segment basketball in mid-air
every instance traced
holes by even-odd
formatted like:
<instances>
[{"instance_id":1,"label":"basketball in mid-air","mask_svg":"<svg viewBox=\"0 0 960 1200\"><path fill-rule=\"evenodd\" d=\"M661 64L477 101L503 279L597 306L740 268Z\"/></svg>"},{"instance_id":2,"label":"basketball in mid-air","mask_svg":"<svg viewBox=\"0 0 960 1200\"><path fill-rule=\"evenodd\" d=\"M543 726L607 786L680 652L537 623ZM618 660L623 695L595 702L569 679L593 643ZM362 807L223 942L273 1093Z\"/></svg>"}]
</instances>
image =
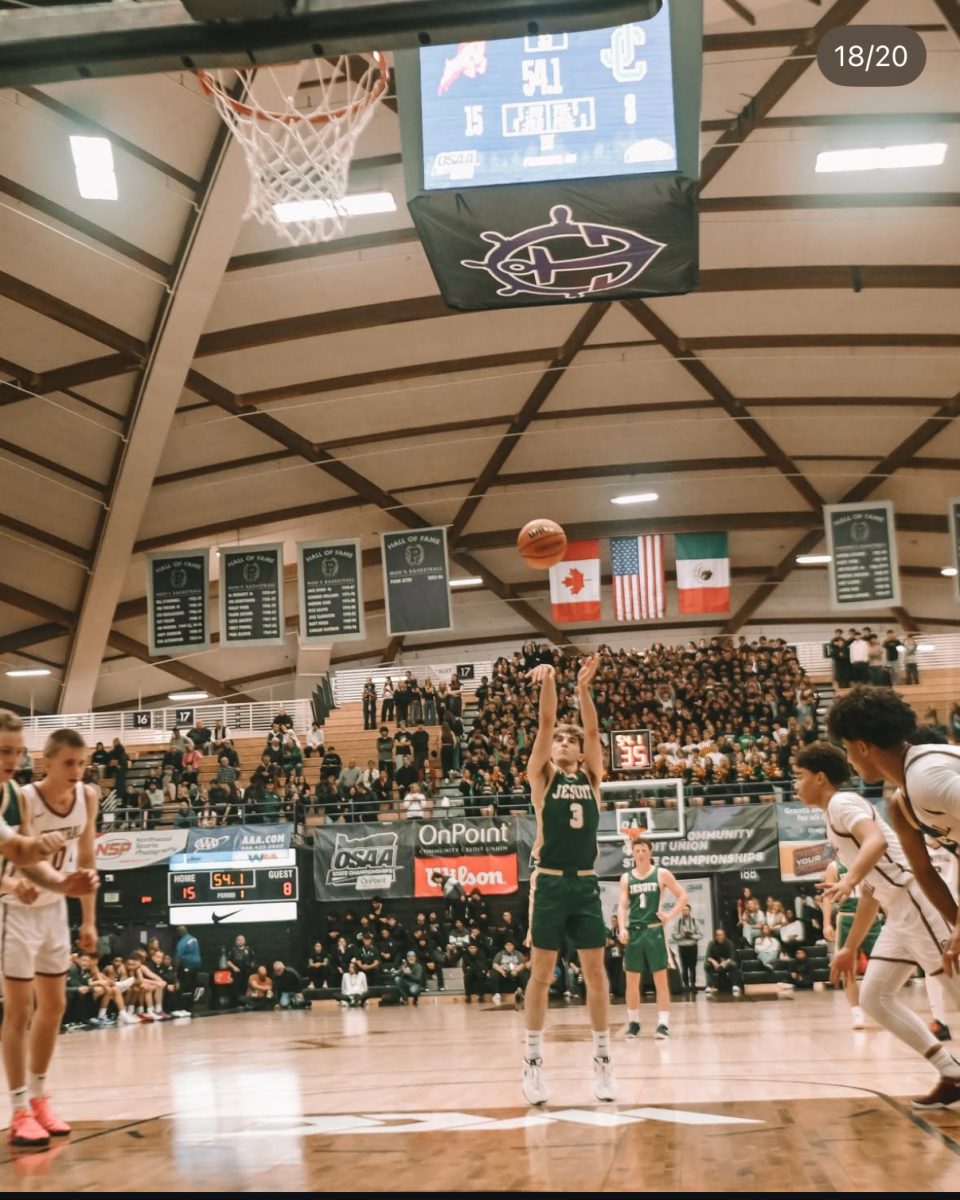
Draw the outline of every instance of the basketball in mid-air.
<instances>
[{"instance_id":1,"label":"basketball in mid-air","mask_svg":"<svg viewBox=\"0 0 960 1200\"><path fill-rule=\"evenodd\" d=\"M526 523L518 535L518 551L526 564L536 569L545 570L563 560L567 547L567 537L560 524L548 519L534 519Z\"/></svg>"}]
</instances>

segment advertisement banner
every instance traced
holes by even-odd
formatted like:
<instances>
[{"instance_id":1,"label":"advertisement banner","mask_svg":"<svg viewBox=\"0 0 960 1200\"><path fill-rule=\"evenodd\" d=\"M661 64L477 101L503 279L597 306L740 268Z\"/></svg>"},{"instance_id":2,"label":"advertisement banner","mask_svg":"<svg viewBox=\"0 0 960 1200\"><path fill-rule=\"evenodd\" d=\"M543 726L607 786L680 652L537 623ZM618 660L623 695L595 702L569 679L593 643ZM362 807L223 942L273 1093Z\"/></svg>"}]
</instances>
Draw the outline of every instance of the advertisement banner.
<instances>
[{"instance_id":1,"label":"advertisement banner","mask_svg":"<svg viewBox=\"0 0 960 1200\"><path fill-rule=\"evenodd\" d=\"M364 639L365 633L362 586L362 548L359 538L339 541L311 541L298 543L299 569L300 641L303 646L327 645L332 641Z\"/></svg>"},{"instance_id":2,"label":"advertisement banner","mask_svg":"<svg viewBox=\"0 0 960 1200\"><path fill-rule=\"evenodd\" d=\"M95 842L96 865L99 870L131 870L164 862L183 850L187 842L188 830L173 829L113 831L106 830L97 835Z\"/></svg>"},{"instance_id":3,"label":"advertisement banner","mask_svg":"<svg viewBox=\"0 0 960 1200\"><path fill-rule=\"evenodd\" d=\"M830 566L831 602L834 608L862 610L897 606L901 604L893 504L889 501L876 501L864 504L840 504L823 506Z\"/></svg>"},{"instance_id":4,"label":"advertisement banner","mask_svg":"<svg viewBox=\"0 0 960 1200\"><path fill-rule=\"evenodd\" d=\"M783 802L776 805L779 841L779 864L782 881L788 882L814 882L822 880L826 867L834 858L832 848L828 842L825 815L820 809L809 808L799 802Z\"/></svg>"},{"instance_id":5,"label":"advertisement banner","mask_svg":"<svg viewBox=\"0 0 960 1200\"><path fill-rule=\"evenodd\" d=\"M220 827L213 829L190 828L187 832L186 854L208 857L212 854L234 856L239 853L256 853L291 850L294 827L290 822L281 824L248 826L243 825Z\"/></svg>"},{"instance_id":6,"label":"advertisement banner","mask_svg":"<svg viewBox=\"0 0 960 1200\"><path fill-rule=\"evenodd\" d=\"M444 882L451 875L468 891L477 886L485 894L505 895L516 892L518 884L517 841L516 828L513 819L464 819L419 822L416 828L414 894L418 897L442 897Z\"/></svg>"},{"instance_id":7,"label":"advertisement banner","mask_svg":"<svg viewBox=\"0 0 960 1200\"><path fill-rule=\"evenodd\" d=\"M375 895L385 899L413 896L413 869L415 830L411 823L396 823L389 826L377 824L364 824L320 826L314 829L314 873L316 898L320 901L353 902L368 900Z\"/></svg>"}]
</instances>

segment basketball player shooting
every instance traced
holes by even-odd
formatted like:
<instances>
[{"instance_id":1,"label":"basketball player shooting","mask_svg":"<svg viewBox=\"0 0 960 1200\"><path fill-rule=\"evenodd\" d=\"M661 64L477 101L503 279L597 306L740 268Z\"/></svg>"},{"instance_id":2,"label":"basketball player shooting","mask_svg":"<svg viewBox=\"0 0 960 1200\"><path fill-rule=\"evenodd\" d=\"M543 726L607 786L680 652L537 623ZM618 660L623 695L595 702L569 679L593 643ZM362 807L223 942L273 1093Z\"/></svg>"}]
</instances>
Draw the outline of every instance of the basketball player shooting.
<instances>
[{"instance_id":1,"label":"basketball player shooting","mask_svg":"<svg viewBox=\"0 0 960 1200\"><path fill-rule=\"evenodd\" d=\"M571 944L577 950L587 990L587 1002L593 1034L594 1094L602 1101L615 1101L618 1092L609 1050L609 987L604 964L606 936L596 865L603 755L591 686L599 665L598 654L584 659L577 680L581 725L557 722L558 701L554 666L542 663L526 674L540 688L538 728L528 766L532 802L537 820L537 836L533 851L535 867L531 882L531 975L525 994L525 1037L523 1092L530 1105L545 1104L550 1094L544 1078L542 1054L543 1028L558 951Z\"/></svg>"}]
</instances>

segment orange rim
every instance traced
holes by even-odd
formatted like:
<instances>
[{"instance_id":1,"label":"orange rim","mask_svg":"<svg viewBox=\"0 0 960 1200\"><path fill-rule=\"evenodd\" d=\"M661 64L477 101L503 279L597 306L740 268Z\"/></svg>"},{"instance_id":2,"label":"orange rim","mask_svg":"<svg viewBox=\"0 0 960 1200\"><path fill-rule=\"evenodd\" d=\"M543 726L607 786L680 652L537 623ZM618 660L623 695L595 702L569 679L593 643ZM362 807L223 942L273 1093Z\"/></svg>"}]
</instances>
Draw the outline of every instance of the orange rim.
<instances>
[{"instance_id":1,"label":"orange rim","mask_svg":"<svg viewBox=\"0 0 960 1200\"><path fill-rule=\"evenodd\" d=\"M295 113L279 113L257 108L232 98L209 72L200 69L195 72L205 93L210 96L217 96L240 116L262 120L272 120L290 125L302 121L316 125L321 125L340 119L349 113L362 110L381 98L388 86L389 69L384 53L375 50L370 55L379 73L376 83L359 99L338 109L309 116Z\"/></svg>"}]
</instances>

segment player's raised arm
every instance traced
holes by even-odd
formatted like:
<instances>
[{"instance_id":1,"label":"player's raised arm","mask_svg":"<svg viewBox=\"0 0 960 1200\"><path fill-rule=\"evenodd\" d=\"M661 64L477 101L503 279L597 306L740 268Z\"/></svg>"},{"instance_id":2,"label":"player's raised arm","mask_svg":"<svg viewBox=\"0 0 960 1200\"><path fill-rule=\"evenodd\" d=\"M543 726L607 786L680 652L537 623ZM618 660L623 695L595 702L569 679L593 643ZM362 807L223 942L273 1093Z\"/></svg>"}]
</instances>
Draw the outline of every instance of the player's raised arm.
<instances>
[{"instance_id":1,"label":"player's raised arm","mask_svg":"<svg viewBox=\"0 0 960 1200\"><path fill-rule=\"evenodd\" d=\"M597 712L592 693L592 684L598 668L600 659L598 654L592 654L585 658L579 670L577 679L580 719L584 735L583 747L584 767L593 784L598 787L603 777L603 749L599 735L599 726Z\"/></svg>"},{"instance_id":2,"label":"player's raised arm","mask_svg":"<svg viewBox=\"0 0 960 1200\"><path fill-rule=\"evenodd\" d=\"M527 677L540 688L538 708L538 729L532 748L528 765L528 773L531 779L535 776L544 776L549 768L558 707L555 672L554 666L548 664L541 664L527 672Z\"/></svg>"}]
</instances>

